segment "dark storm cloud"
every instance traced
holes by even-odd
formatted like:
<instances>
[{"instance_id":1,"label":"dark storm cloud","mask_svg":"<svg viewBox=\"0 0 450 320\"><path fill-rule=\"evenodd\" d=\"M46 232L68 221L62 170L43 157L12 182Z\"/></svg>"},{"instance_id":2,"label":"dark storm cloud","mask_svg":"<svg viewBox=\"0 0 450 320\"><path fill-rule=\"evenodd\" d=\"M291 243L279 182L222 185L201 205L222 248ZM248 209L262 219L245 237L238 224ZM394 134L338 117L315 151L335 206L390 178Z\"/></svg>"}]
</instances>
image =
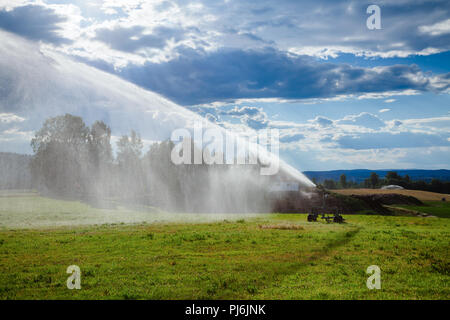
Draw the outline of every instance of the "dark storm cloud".
<instances>
[{"instance_id":1,"label":"dark storm cloud","mask_svg":"<svg viewBox=\"0 0 450 320\"><path fill-rule=\"evenodd\" d=\"M274 98L293 99L324 98L348 94L379 93L409 89L421 91L443 91L449 88L448 74L440 76L440 86L436 88L430 80L416 65L396 65L373 69L357 67L346 64L320 63L306 56L293 56L270 48L262 50L239 50L221 49L208 54L195 52L191 50L181 51L179 58L163 63L148 63L143 66L130 65L120 71L121 76L143 87L156 91L184 105L189 105L245 98Z\"/></svg>"},{"instance_id":2,"label":"dark storm cloud","mask_svg":"<svg viewBox=\"0 0 450 320\"><path fill-rule=\"evenodd\" d=\"M450 15L450 2L446 0L435 0L423 1L409 0L387 1L340 1L330 0L296 1L282 0L278 1L263 0L259 1L241 1L229 2L203 1L205 12L213 14L219 18L211 28L230 25L241 32L249 32L265 41L273 41L278 49L296 48L301 49L306 46L313 46L325 49L335 46L344 47L352 52L384 54L388 52L392 55L409 55L431 48L441 51L450 50L450 33L434 34L420 31L423 26L429 26L447 20ZM366 21L369 16L366 12L367 7L373 4L380 5L382 30L367 30Z\"/></svg>"},{"instance_id":3,"label":"dark storm cloud","mask_svg":"<svg viewBox=\"0 0 450 320\"><path fill-rule=\"evenodd\" d=\"M50 43L57 44L70 43L72 41L57 34L60 28L57 24L66 21L66 18L55 13L55 11L51 9L36 5L28 5L26 6L16 7L9 11L5 9L0 10L0 28L7 31L17 34L32 40L39 40Z\"/></svg>"}]
</instances>

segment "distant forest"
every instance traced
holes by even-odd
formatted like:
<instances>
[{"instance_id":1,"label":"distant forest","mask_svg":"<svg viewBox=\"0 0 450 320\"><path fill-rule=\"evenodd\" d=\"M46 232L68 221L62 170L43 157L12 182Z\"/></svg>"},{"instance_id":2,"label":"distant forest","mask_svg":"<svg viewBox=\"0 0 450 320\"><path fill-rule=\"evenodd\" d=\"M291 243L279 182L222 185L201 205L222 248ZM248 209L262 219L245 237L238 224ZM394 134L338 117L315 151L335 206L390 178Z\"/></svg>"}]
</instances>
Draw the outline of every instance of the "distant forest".
<instances>
[{"instance_id":1,"label":"distant forest","mask_svg":"<svg viewBox=\"0 0 450 320\"><path fill-rule=\"evenodd\" d=\"M364 188L370 188L377 189L389 185L398 185L406 189L415 190L420 190L433 192L450 194L450 181L445 181L435 178L424 180L412 180L408 173L403 176L399 175L397 171L387 171L384 177L380 177L377 172L371 172L369 177L364 179L359 183L349 179L345 173L341 173L338 179L324 179L319 182L315 176L310 174L312 181L328 189ZM441 171L448 171L446 170L438 170Z\"/></svg>"}]
</instances>

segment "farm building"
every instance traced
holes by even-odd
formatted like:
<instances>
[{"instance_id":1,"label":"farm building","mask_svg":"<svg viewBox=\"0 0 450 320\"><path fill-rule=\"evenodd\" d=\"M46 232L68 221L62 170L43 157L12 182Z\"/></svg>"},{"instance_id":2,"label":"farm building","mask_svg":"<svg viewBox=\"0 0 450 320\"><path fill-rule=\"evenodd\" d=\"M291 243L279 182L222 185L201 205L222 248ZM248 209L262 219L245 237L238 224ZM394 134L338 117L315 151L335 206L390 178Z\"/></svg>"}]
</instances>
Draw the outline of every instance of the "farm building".
<instances>
[{"instance_id":1,"label":"farm building","mask_svg":"<svg viewBox=\"0 0 450 320\"><path fill-rule=\"evenodd\" d=\"M385 190L400 190L404 189L404 188L398 185L387 185L389 186L384 186L380 189Z\"/></svg>"}]
</instances>

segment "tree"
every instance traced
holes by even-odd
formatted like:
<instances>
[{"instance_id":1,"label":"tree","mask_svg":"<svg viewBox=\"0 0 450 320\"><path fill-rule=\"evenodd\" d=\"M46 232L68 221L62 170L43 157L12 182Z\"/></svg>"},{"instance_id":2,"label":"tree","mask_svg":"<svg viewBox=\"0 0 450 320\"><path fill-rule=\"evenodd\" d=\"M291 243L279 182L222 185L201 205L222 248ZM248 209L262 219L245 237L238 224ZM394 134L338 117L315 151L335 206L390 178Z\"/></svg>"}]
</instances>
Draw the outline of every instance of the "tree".
<instances>
[{"instance_id":1,"label":"tree","mask_svg":"<svg viewBox=\"0 0 450 320\"><path fill-rule=\"evenodd\" d=\"M432 179L430 187L431 187L431 191L434 192L440 193L443 192L443 186L444 186L443 182L438 179L434 178L435 179Z\"/></svg>"},{"instance_id":2,"label":"tree","mask_svg":"<svg viewBox=\"0 0 450 320\"><path fill-rule=\"evenodd\" d=\"M324 180L324 187L327 189L336 189L336 182L334 180L330 180L326 179L328 180Z\"/></svg>"},{"instance_id":3,"label":"tree","mask_svg":"<svg viewBox=\"0 0 450 320\"><path fill-rule=\"evenodd\" d=\"M385 178L388 185L401 185L402 183L402 177L398 175L398 173L394 171L391 171L386 174L386 178Z\"/></svg>"},{"instance_id":4,"label":"tree","mask_svg":"<svg viewBox=\"0 0 450 320\"><path fill-rule=\"evenodd\" d=\"M415 181L413 182L411 187L416 190L423 190L427 191L428 190L428 186L426 182L422 180L418 180L420 181Z\"/></svg>"},{"instance_id":5,"label":"tree","mask_svg":"<svg viewBox=\"0 0 450 320\"><path fill-rule=\"evenodd\" d=\"M139 135L132 129L130 136L123 135L117 143L118 150L117 155L119 182L117 187L120 192L120 196L125 200L134 202L145 203L148 192L146 187L144 174L141 159L143 144Z\"/></svg>"},{"instance_id":6,"label":"tree","mask_svg":"<svg viewBox=\"0 0 450 320\"><path fill-rule=\"evenodd\" d=\"M112 162L113 158L112 153L112 149L110 141L111 137L111 130L105 123L100 121L97 121L91 126L89 140L91 160L98 167L102 164L108 164Z\"/></svg>"},{"instance_id":7,"label":"tree","mask_svg":"<svg viewBox=\"0 0 450 320\"><path fill-rule=\"evenodd\" d=\"M181 174L181 168L186 167L183 165L176 166L171 160L171 152L175 145L172 141L168 140L159 143L155 143L151 145L145 156L145 163L144 161L147 183L150 187L150 192L152 199L152 204L170 210L184 210L184 198L180 183L180 179L186 179L186 175Z\"/></svg>"},{"instance_id":8,"label":"tree","mask_svg":"<svg viewBox=\"0 0 450 320\"><path fill-rule=\"evenodd\" d=\"M97 200L106 196L113 195L114 191L113 157L111 143L111 129L103 122L97 121L91 125L89 139L89 164L90 168L89 183L90 190L89 195L92 199L90 200Z\"/></svg>"},{"instance_id":9,"label":"tree","mask_svg":"<svg viewBox=\"0 0 450 320\"><path fill-rule=\"evenodd\" d=\"M372 172L369 179L370 181L370 185L372 188L376 188L379 184L379 177L377 173L376 172Z\"/></svg>"},{"instance_id":10,"label":"tree","mask_svg":"<svg viewBox=\"0 0 450 320\"><path fill-rule=\"evenodd\" d=\"M130 137L123 135L117 143L118 150L117 155L117 159L120 164L133 165L137 161L138 161L142 154L143 144L141 139L139 135L132 129Z\"/></svg>"},{"instance_id":11,"label":"tree","mask_svg":"<svg viewBox=\"0 0 450 320\"><path fill-rule=\"evenodd\" d=\"M49 145L57 143L69 145L74 148L82 148L88 140L89 135L89 131L81 117L74 116L69 114L47 119L44 123L43 127L37 132L31 142L32 149L36 153L45 150Z\"/></svg>"},{"instance_id":12,"label":"tree","mask_svg":"<svg viewBox=\"0 0 450 320\"><path fill-rule=\"evenodd\" d=\"M347 187L347 183L346 176L347 175L343 174L340 177L340 184L342 188L346 188Z\"/></svg>"},{"instance_id":13,"label":"tree","mask_svg":"<svg viewBox=\"0 0 450 320\"><path fill-rule=\"evenodd\" d=\"M34 154L31 164L32 174L39 188L55 194L68 195L81 194L85 192L86 182L85 177L89 174L88 163L89 158L87 145L89 140L89 130L81 118L69 114L47 119L44 123L42 128L37 132L31 142L31 144Z\"/></svg>"}]
</instances>

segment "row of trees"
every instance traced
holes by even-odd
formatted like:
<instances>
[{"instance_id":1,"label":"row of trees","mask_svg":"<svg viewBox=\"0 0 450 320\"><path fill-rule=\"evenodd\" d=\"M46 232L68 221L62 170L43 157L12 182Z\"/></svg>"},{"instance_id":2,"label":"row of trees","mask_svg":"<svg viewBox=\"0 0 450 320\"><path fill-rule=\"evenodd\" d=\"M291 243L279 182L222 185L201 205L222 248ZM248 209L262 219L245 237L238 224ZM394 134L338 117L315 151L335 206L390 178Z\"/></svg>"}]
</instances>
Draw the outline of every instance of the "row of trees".
<instances>
[{"instance_id":1,"label":"row of trees","mask_svg":"<svg viewBox=\"0 0 450 320\"><path fill-rule=\"evenodd\" d=\"M450 182L445 182L438 179L433 179L429 182L421 180L412 181L408 175L400 176L395 170L387 173L384 178L380 178L378 174L374 172L371 173L370 177L359 183L352 181L348 181L345 174L341 174L339 181L328 179L323 181L323 186L328 189L364 188L371 188L376 189L388 185L399 185L406 189L415 190L419 190L442 193L450 193Z\"/></svg>"},{"instance_id":2,"label":"row of trees","mask_svg":"<svg viewBox=\"0 0 450 320\"><path fill-rule=\"evenodd\" d=\"M31 178L30 171L28 170L29 162L31 157L28 155L0 152L0 190L9 189L32 189Z\"/></svg>"},{"instance_id":3,"label":"row of trees","mask_svg":"<svg viewBox=\"0 0 450 320\"><path fill-rule=\"evenodd\" d=\"M258 211L267 206L260 184L256 180L258 167L252 166L179 165L172 164L170 157L174 144L170 140L153 144L144 155L143 150L143 141L135 131L118 139L116 156L113 155L111 143L111 130L104 122L98 121L88 127L80 117L67 114L46 120L31 142L34 153L31 163L33 183L40 191L54 196L74 198L102 204L109 200L160 207L169 210L192 211L241 211Z\"/></svg>"}]
</instances>

